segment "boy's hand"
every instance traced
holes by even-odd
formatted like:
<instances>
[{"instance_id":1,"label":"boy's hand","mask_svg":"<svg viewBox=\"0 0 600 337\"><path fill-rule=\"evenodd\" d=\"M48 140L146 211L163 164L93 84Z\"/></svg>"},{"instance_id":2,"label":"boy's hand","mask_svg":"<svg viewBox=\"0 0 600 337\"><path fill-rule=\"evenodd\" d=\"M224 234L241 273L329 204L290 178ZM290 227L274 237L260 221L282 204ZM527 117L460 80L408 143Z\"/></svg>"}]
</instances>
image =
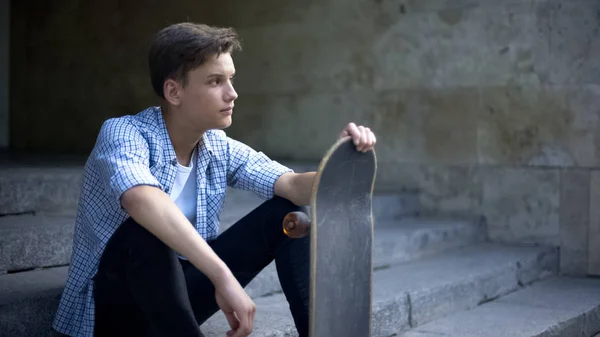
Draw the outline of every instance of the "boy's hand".
<instances>
[{"instance_id":1,"label":"boy's hand","mask_svg":"<svg viewBox=\"0 0 600 337\"><path fill-rule=\"evenodd\" d=\"M216 302L225 315L230 326L231 330L227 332L227 336L234 337L244 337L248 336L252 333L256 308L254 303L244 290L236 279L232 276L215 285L215 290Z\"/></svg>"},{"instance_id":2,"label":"boy's hand","mask_svg":"<svg viewBox=\"0 0 600 337\"><path fill-rule=\"evenodd\" d=\"M369 128L362 126L358 126L354 123L349 123L340 134L340 139L350 135L358 151L365 152L373 148L376 142L376 138L373 132Z\"/></svg>"}]
</instances>

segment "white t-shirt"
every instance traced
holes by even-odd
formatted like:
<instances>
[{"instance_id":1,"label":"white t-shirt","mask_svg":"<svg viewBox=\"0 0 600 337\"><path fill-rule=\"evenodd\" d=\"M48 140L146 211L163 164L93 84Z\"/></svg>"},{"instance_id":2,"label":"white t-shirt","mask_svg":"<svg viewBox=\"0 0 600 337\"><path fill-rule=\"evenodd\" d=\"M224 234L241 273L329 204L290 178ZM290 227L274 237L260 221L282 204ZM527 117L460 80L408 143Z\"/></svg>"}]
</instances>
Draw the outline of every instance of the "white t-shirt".
<instances>
[{"instance_id":1,"label":"white t-shirt","mask_svg":"<svg viewBox=\"0 0 600 337\"><path fill-rule=\"evenodd\" d=\"M197 209L197 196L196 173L195 165L197 158L196 148L192 154L189 166L184 166L178 163L177 164L177 172L174 184L170 196L185 216L186 216L194 227L196 223Z\"/></svg>"}]
</instances>

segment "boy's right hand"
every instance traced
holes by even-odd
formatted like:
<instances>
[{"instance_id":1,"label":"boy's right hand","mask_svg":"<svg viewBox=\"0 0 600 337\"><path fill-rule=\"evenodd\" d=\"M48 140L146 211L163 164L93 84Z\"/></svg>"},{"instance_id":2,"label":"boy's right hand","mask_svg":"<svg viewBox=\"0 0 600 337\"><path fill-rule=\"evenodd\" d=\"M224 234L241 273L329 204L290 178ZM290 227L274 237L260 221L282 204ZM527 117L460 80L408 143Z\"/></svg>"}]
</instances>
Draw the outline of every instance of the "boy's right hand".
<instances>
[{"instance_id":1,"label":"boy's right hand","mask_svg":"<svg viewBox=\"0 0 600 337\"><path fill-rule=\"evenodd\" d=\"M216 302L225 315L231 328L226 334L231 337L245 337L251 334L253 330L254 319L256 308L254 303L244 290L236 279L232 275L223 281L215 285L215 290Z\"/></svg>"}]
</instances>

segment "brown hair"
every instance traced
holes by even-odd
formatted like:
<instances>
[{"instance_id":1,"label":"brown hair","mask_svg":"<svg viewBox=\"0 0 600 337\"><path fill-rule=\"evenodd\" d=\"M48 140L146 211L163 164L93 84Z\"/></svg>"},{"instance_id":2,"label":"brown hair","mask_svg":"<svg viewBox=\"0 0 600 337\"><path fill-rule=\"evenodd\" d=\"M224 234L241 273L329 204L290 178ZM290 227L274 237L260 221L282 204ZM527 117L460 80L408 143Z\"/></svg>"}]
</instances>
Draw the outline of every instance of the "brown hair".
<instances>
[{"instance_id":1,"label":"brown hair","mask_svg":"<svg viewBox=\"0 0 600 337\"><path fill-rule=\"evenodd\" d=\"M235 50L241 50L241 45L236 31L232 28L222 28L185 22L171 25L158 32L149 52L149 66L151 81L154 90L160 97L164 98L163 86L166 79L170 78L182 81L185 86L187 73L201 65L209 55L233 52Z\"/></svg>"}]
</instances>

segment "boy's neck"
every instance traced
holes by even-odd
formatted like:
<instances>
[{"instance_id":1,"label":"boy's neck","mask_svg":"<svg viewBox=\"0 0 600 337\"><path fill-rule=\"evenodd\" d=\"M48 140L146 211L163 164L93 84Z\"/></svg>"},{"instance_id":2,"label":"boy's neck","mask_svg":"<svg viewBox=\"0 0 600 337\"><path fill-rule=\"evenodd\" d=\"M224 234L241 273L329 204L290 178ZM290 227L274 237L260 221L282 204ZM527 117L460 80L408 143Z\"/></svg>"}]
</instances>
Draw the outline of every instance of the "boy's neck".
<instances>
[{"instance_id":1,"label":"boy's neck","mask_svg":"<svg viewBox=\"0 0 600 337\"><path fill-rule=\"evenodd\" d=\"M174 113L166 108L163 111L163 116L170 139L175 151L178 162L182 165L189 166L194 148L202 141L203 132L199 134L196 130L191 129L188 124L184 123L181 119L174 118Z\"/></svg>"}]
</instances>

